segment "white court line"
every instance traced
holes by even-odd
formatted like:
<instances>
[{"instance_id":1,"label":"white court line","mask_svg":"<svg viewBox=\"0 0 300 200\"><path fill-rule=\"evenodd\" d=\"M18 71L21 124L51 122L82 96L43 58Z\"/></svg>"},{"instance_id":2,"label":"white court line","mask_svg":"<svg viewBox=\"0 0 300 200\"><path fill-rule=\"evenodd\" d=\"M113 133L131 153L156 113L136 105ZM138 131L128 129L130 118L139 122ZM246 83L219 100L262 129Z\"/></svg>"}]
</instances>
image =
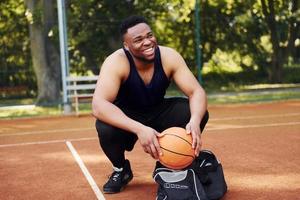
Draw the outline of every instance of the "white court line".
<instances>
[{"instance_id":1,"label":"white court line","mask_svg":"<svg viewBox=\"0 0 300 200\"><path fill-rule=\"evenodd\" d=\"M86 127L88 128L79 128L63 129L59 129L47 130L35 131L23 132L7 134L1 134L0 137L9 136L27 135L36 134L52 133L69 132L75 132L87 130L97 130L93 127L89 127L91 128Z\"/></svg>"},{"instance_id":2,"label":"white court line","mask_svg":"<svg viewBox=\"0 0 300 200\"><path fill-rule=\"evenodd\" d=\"M231 117L215 118L210 118L209 121L214 121L231 120L247 119L258 118L271 118L280 117L295 116L299 116L300 114L300 113L290 113L286 114L281 114L267 115L263 115L251 116L247 116Z\"/></svg>"},{"instance_id":3,"label":"white court line","mask_svg":"<svg viewBox=\"0 0 300 200\"><path fill-rule=\"evenodd\" d=\"M209 128L205 128L204 132L205 131L212 131L225 130L234 129L253 128L261 128L266 127L283 126L287 126L300 125L300 122L291 122L287 123L276 123L270 124L252 125L238 126L234 125L233 127L223 127ZM68 140L52 140L48 141L34 142L22 143L6 144L0 145L0 149L2 147L13 147L17 146L34 145L41 144L60 143L65 142ZM78 141L91 140L95 140L99 138L95 137L89 137L91 138L86 138L70 139L67 141Z\"/></svg>"},{"instance_id":4,"label":"white court line","mask_svg":"<svg viewBox=\"0 0 300 200\"><path fill-rule=\"evenodd\" d=\"M95 127L88 127L84 128L80 128L62 129L45 130L37 131L33 131L14 133L0 134L0 137L11 136L19 136L35 134L53 133L68 132L76 132L92 130L96 130ZM237 117L233 117L215 118L210 118L209 121L217 121L228 120L243 119L262 118L274 117L291 116L296 116L300 115L300 113L291 113L287 114L269 115L247 116L243 117L244 116Z\"/></svg>"},{"instance_id":5,"label":"white court line","mask_svg":"<svg viewBox=\"0 0 300 200\"><path fill-rule=\"evenodd\" d=\"M277 123L269 124L253 125L246 125L242 126L234 125L234 127L226 127L208 128L203 131L225 130L232 129L236 129L253 128L257 128L268 127L281 126L285 126L300 125L300 122L290 122L286 123Z\"/></svg>"},{"instance_id":6,"label":"white court line","mask_svg":"<svg viewBox=\"0 0 300 200\"><path fill-rule=\"evenodd\" d=\"M105 198L97 185L93 178L84 164L82 160L77 152L70 141L66 141L66 143L73 156L81 169L86 178L93 190L98 200L105 200Z\"/></svg>"},{"instance_id":7,"label":"white court line","mask_svg":"<svg viewBox=\"0 0 300 200\"><path fill-rule=\"evenodd\" d=\"M89 138L80 138L76 139L60 140L56 140L44 141L34 142L20 143L6 144L0 145L0 149L2 147L13 147L18 146L35 145L45 144L60 143L65 143L67 141L78 141L95 140L99 138L95 137L91 137Z\"/></svg>"}]
</instances>

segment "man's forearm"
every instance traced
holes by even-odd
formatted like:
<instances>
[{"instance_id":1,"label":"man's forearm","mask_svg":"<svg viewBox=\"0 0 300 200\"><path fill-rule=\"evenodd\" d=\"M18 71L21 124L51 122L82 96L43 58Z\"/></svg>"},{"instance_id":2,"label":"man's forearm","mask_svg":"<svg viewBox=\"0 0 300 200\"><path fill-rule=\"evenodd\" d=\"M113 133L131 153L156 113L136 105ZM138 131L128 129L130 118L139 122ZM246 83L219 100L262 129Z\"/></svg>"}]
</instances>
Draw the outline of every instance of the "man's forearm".
<instances>
[{"instance_id":1,"label":"man's forearm","mask_svg":"<svg viewBox=\"0 0 300 200\"><path fill-rule=\"evenodd\" d=\"M200 124L201 121L205 114L207 110L207 98L205 92L201 87L200 89L198 89L193 93L189 99L190 104L191 116L191 121L196 122L194 123Z\"/></svg>"},{"instance_id":2,"label":"man's forearm","mask_svg":"<svg viewBox=\"0 0 300 200\"><path fill-rule=\"evenodd\" d=\"M123 111L112 103L105 101L103 101L97 105L93 105L93 113L94 117L104 122L116 127L136 134L139 133L143 125L143 124L132 119L125 115Z\"/></svg>"}]
</instances>

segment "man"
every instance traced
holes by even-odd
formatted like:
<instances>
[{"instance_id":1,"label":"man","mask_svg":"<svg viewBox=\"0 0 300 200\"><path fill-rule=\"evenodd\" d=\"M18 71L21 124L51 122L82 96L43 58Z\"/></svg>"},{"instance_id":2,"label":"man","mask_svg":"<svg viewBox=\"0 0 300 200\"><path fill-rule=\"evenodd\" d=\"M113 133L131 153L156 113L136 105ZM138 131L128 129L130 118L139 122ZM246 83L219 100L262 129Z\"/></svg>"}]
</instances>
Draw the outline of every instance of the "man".
<instances>
[{"instance_id":1,"label":"man","mask_svg":"<svg viewBox=\"0 0 300 200\"><path fill-rule=\"evenodd\" d=\"M144 18L139 16L131 16L123 21L120 27L120 30L123 41L123 48L116 51L106 58L101 68L93 98L92 106L93 108L93 115L97 118L96 125L101 147L108 158L111 162L114 170L108 181L103 187L104 193L115 193L120 192L123 188L133 177L129 161L125 159L124 151L131 151L138 139L146 153L150 154L154 159L158 159L161 152L157 137L158 134L167 128L175 126L186 128L187 134L191 134L193 139L192 147L195 149L195 155L198 155L201 148L201 133L208 119L206 94L189 69L181 55L174 50L164 46L158 46L156 39L151 29ZM188 98L164 98L166 90L172 79Z\"/></svg>"}]
</instances>

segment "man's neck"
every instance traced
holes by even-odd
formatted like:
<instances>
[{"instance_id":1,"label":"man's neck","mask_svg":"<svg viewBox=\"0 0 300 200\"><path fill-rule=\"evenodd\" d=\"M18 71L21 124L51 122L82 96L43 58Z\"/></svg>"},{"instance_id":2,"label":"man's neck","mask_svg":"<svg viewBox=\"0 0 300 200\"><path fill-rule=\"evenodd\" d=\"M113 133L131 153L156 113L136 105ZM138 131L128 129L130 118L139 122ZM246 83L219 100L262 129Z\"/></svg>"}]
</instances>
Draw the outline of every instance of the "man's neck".
<instances>
[{"instance_id":1,"label":"man's neck","mask_svg":"<svg viewBox=\"0 0 300 200\"><path fill-rule=\"evenodd\" d=\"M130 52L130 54L131 54L135 64L137 68L137 69L141 70L148 69L154 66L154 58L153 60L149 60L139 57L138 57L134 55Z\"/></svg>"}]
</instances>

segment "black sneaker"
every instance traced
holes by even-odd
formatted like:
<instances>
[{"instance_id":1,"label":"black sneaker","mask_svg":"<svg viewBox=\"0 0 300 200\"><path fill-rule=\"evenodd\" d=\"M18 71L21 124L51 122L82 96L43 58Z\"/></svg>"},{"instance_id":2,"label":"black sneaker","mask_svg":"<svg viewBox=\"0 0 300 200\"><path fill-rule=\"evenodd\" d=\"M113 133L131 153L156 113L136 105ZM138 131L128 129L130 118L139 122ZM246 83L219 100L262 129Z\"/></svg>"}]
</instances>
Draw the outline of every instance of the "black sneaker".
<instances>
[{"instance_id":1,"label":"black sneaker","mask_svg":"<svg viewBox=\"0 0 300 200\"><path fill-rule=\"evenodd\" d=\"M121 191L132 179L133 178L133 174L131 170L130 164L128 160L126 160L122 171L114 171L109 178L109 180L104 184L103 189L104 193L117 193Z\"/></svg>"}]
</instances>

